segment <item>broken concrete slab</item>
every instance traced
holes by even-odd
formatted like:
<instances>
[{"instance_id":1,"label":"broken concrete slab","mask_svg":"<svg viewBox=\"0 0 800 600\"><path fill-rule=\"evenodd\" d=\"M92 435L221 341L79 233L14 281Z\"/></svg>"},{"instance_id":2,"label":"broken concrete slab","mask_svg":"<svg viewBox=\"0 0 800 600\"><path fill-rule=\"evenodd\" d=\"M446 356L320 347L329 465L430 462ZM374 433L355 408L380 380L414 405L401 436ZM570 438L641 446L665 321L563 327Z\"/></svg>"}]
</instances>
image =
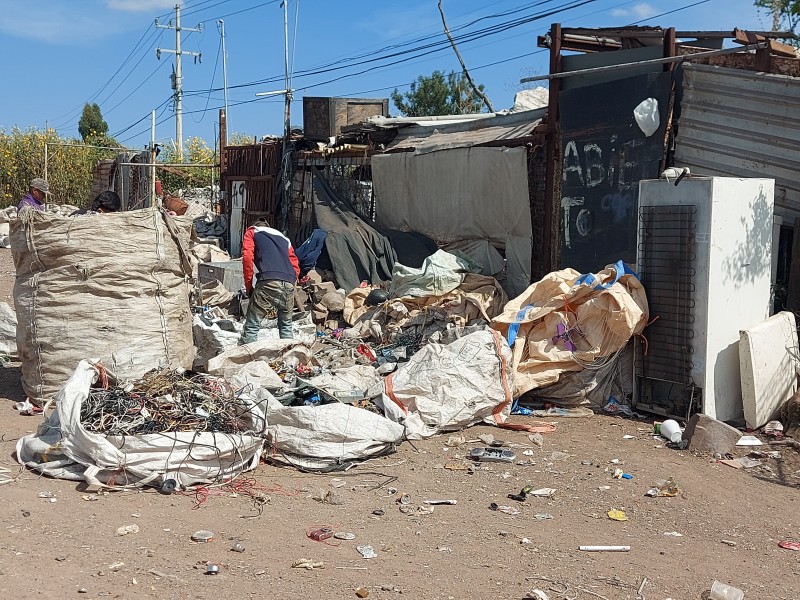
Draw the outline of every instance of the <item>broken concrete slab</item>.
<instances>
[{"instance_id":1,"label":"broken concrete slab","mask_svg":"<svg viewBox=\"0 0 800 600\"><path fill-rule=\"evenodd\" d=\"M736 429L722 422L699 413L690 418L682 438L688 441L688 449L693 452L714 454L718 453L724 455L732 452L742 434Z\"/></svg>"}]
</instances>

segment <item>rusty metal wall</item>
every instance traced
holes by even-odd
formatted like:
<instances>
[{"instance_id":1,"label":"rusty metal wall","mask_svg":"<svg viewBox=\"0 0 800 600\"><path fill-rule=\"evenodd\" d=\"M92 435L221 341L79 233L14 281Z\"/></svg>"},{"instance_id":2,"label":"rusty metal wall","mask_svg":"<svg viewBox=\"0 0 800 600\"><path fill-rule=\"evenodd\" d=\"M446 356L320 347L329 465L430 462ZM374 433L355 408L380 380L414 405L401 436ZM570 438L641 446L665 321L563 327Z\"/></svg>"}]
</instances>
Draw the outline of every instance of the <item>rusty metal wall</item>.
<instances>
[{"instance_id":1,"label":"rusty metal wall","mask_svg":"<svg viewBox=\"0 0 800 600\"><path fill-rule=\"evenodd\" d=\"M560 267L571 267L583 272L595 272L607 265L621 259L631 264L635 263L639 180L658 177L664 152L664 135L669 107L673 74L669 72L643 74L608 82L561 91L559 99L561 130L560 256ZM647 138L635 122L633 109L650 96L658 100L661 122L659 130Z\"/></svg>"},{"instance_id":2,"label":"rusty metal wall","mask_svg":"<svg viewBox=\"0 0 800 600\"><path fill-rule=\"evenodd\" d=\"M230 221L230 235L229 246L233 255L238 255L243 234L247 227L261 217L265 218L274 224L276 209L276 179L279 171L281 147L279 140L245 146L231 146L224 148L222 184L226 199L223 208Z\"/></svg>"},{"instance_id":3,"label":"rusty metal wall","mask_svg":"<svg viewBox=\"0 0 800 600\"><path fill-rule=\"evenodd\" d=\"M766 177L775 179L775 212L782 217L792 219L800 216L800 114L800 78L704 65L683 64L683 95L676 139L675 166L689 166L692 173L741 177Z\"/></svg>"}]
</instances>

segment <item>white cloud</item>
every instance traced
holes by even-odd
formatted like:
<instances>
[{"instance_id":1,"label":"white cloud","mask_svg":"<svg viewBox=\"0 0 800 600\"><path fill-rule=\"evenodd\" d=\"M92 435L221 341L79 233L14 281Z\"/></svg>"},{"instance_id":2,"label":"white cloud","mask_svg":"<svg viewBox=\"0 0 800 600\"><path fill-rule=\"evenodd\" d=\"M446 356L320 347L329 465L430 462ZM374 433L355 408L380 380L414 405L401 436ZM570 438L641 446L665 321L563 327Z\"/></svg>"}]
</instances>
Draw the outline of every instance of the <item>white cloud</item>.
<instances>
[{"instance_id":1,"label":"white cloud","mask_svg":"<svg viewBox=\"0 0 800 600\"><path fill-rule=\"evenodd\" d=\"M143 12L167 9L172 9L175 5L181 3L176 0L105 0L108 7L112 9L133 12Z\"/></svg>"},{"instance_id":2,"label":"white cloud","mask_svg":"<svg viewBox=\"0 0 800 600\"><path fill-rule=\"evenodd\" d=\"M52 5L46 12L25 2L10 4L0 11L0 30L9 36L22 37L45 43L79 43L113 34L115 29L110 27L100 16L86 11L78 12L65 5ZM35 21L35 26L30 25Z\"/></svg>"},{"instance_id":3,"label":"white cloud","mask_svg":"<svg viewBox=\"0 0 800 600\"><path fill-rule=\"evenodd\" d=\"M629 8L618 8L611 11L611 16L617 18L632 18L636 20L648 19L658 14L658 9L650 4L642 2Z\"/></svg>"}]
</instances>

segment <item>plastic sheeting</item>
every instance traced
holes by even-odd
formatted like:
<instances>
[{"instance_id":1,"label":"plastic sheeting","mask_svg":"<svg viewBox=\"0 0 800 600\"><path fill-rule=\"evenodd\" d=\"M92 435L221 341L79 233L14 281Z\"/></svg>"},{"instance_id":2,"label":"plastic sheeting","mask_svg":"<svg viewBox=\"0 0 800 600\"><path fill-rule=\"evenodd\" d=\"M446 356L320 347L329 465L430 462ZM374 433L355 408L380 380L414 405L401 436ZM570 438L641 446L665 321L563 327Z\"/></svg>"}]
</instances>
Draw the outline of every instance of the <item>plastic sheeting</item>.
<instances>
[{"instance_id":1,"label":"plastic sheeting","mask_svg":"<svg viewBox=\"0 0 800 600\"><path fill-rule=\"evenodd\" d=\"M26 394L33 399L46 399L55 395L84 357L97 357L121 378L136 379L152 368L165 366L191 368L194 357L187 276L192 273L187 248L191 221L183 218L175 219L152 209L111 214L96 214L67 218L43 212L29 211L12 223L12 248L16 270L14 297L18 317L17 346L22 363L22 383Z\"/></svg>"},{"instance_id":2,"label":"plastic sheeting","mask_svg":"<svg viewBox=\"0 0 800 600\"><path fill-rule=\"evenodd\" d=\"M252 430L248 433L234 434L183 432L119 436L107 436L87 431L80 422L80 408L89 395L91 385L98 378L98 370L88 361L83 360L58 394L56 409L45 418L36 433L19 438L16 448L17 460L27 467L48 476L73 480L83 480L91 485L113 487L138 487L149 485L160 487L165 479L174 479L183 486L219 481L257 467L264 440L259 435L265 424L263 413L256 405L245 403L241 418Z\"/></svg>"},{"instance_id":3,"label":"plastic sheeting","mask_svg":"<svg viewBox=\"0 0 800 600\"><path fill-rule=\"evenodd\" d=\"M499 148L478 147L456 149L421 155L405 152L372 156L373 179L375 186L377 221L381 227L420 232L442 243L450 243L462 240L484 239L505 250L507 261L507 277L504 287L510 296L517 295L526 289L530 282L532 242L532 230L528 186L527 149L523 148Z\"/></svg>"},{"instance_id":4,"label":"plastic sheeting","mask_svg":"<svg viewBox=\"0 0 800 600\"><path fill-rule=\"evenodd\" d=\"M620 261L598 273L583 276L573 269L552 272L507 304L502 315L493 320L492 326L506 336L513 349L513 363L515 371L515 398L535 388L555 383L562 373L590 368L595 369L602 366L601 359L611 357L623 349L631 337L642 332L648 320L648 306L644 288L637 277Z\"/></svg>"},{"instance_id":5,"label":"plastic sheeting","mask_svg":"<svg viewBox=\"0 0 800 600\"><path fill-rule=\"evenodd\" d=\"M443 431L458 430L479 422L502 425L510 413L512 399L513 371L511 365L511 349L497 332L490 330L474 332L447 345L431 343L427 345L385 379L385 395L380 402L387 416L404 424L407 437L413 439L429 437Z\"/></svg>"}]
</instances>

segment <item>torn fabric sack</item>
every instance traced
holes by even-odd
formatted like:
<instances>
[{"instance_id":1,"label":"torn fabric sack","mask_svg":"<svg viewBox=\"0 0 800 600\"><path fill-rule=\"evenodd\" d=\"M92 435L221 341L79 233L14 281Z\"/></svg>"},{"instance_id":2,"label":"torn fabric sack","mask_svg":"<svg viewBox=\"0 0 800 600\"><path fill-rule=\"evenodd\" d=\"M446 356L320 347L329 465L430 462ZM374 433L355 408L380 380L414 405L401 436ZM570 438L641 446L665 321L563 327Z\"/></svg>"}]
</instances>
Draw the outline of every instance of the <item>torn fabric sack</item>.
<instances>
[{"instance_id":1,"label":"torn fabric sack","mask_svg":"<svg viewBox=\"0 0 800 600\"><path fill-rule=\"evenodd\" d=\"M85 481L91 485L118 488L142 487L146 485L160 487L166 479L173 479L181 486L218 482L255 468L259 462L263 441L259 434L264 428L264 416L259 408L244 398L240 418L249 431L242 433L226 433L186 431L130 435L105 435L88 431L81 424L81 408L99 374L98 368L83 359L57 396L56 408L42 422L36 433L20 438L16 446L17 461L25 466L44 475L70 480Z\"/></svg>"},{"instance_id":2,"label":"torn fabric sack","mask_svg":"<svg viewBox=\"0 0 800 600\"><path fill-rule=\"evenodd\" d=\"M511 366L511 350L503 338L494 330L484 330L470 334L447 345L431 343L425 346L384 380L385 394L379 402L386 415L394 420L404 424L409 439L425 438L444 431L459 430L479 422L503 425L510 412L512 399L513 373Z\"/></svg>"},{"instance_id":3,"label":"torn fabric sack","mask_svg":"<svg viewBox=\"0 0 800 600\"><path fill-rule=\"evenodd\" d=\"M630 338L642 332L648 320L648 306L644 288L635 273L621 261L596 274L582 275L572 268L550 273L507 304L503 314L493 320L492 327L504 335L513 349L514 381L514 396L517 397L533 389L557 382L561 373L582 370L587 367L596 368L622 350Z\"/></svg>"},{"instance_id":4,"label":"torn fabric sack","mask_svg":"<svg viewBox=\"0 0 800 600\"><path fill-rule=\"evenodd\" d=\"M16 334L17 320L15 311L8 303L0 302L0 354L17 354Z\"/></svg>"}]
</instances>

